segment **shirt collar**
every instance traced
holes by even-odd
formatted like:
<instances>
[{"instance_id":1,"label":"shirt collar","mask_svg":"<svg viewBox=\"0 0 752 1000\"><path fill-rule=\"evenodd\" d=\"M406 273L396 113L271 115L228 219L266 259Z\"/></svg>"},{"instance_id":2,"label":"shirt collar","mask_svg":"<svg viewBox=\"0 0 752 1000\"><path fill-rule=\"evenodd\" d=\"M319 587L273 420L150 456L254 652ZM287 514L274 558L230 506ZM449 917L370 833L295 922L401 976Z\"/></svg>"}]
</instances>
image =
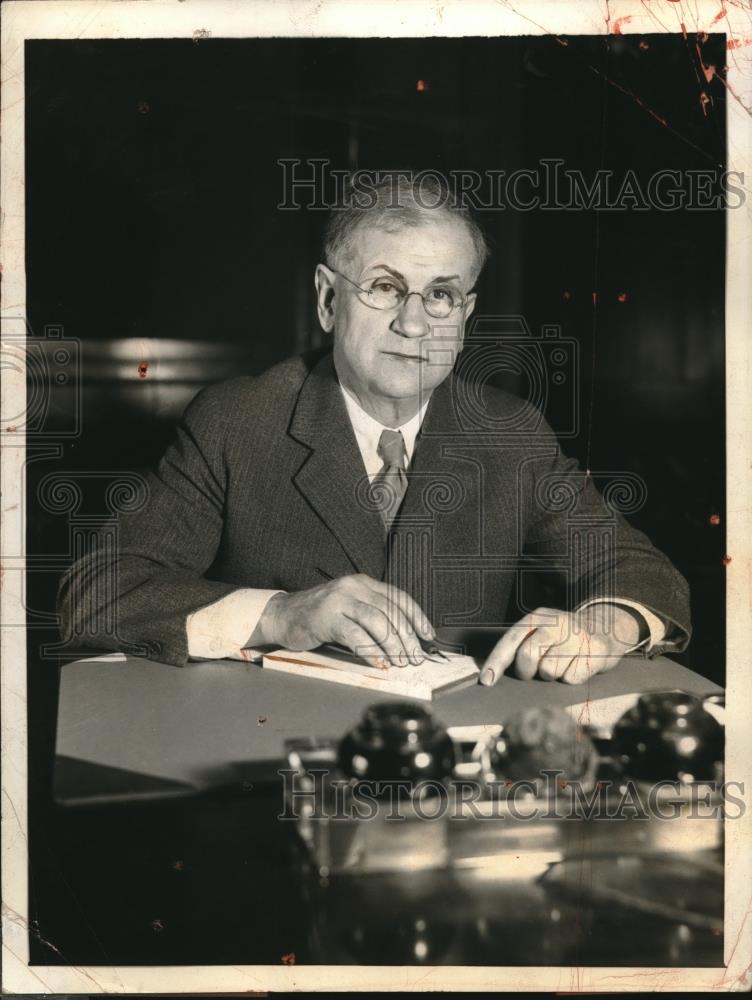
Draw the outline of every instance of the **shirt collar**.
<instances>
[{"instance_id":1,"label":"shirt collar","mask_svg":"<svg viewBox=\"0 0 752 1000\"><path fill-rule=\"evenodd\" d=\"M405 444L408 462L411 460L417 435L420 429L430 398L422 405L420 409L409 421L397 428L388 428L376 420L366 412L343 385L339 383L350 420L362 451L364 445L371 452L376 453L382 432L386 429L398 430L402 433Z\"/></svg>"}]
</instances>

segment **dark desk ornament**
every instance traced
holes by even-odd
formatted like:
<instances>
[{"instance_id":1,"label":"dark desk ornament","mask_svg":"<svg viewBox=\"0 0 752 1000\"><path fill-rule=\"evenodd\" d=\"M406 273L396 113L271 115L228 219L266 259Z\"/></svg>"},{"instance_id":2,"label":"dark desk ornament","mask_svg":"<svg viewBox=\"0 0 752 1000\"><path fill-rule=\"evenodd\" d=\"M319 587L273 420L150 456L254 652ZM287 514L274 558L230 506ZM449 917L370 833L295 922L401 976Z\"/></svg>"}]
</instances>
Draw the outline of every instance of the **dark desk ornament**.
<instances>
[{"instance_id":1,"label":"dark desk ornament","mask_svg":"<svg viewBox=\"0 0 752 1000\"><path fill-rule=\"evenodd\" d=\"M608 731L584 726L565 710L529 708L498 725L443 727L425 706L404 700L371 705L352 730L339 739L288 741L285 784L286 818L295 820L300 863L321 903L353 876L378 875L404 886L431 873L459 884L488 885L528 879L552 894L612 898L619 904L719 934L722 923L722 830L727 803L723 774L722 707L717 699L702 700L677 691L645 694ZM667 874L675 869L713 885L688 903L685 895L673 902Z\"/></svg>"}]
</instances>

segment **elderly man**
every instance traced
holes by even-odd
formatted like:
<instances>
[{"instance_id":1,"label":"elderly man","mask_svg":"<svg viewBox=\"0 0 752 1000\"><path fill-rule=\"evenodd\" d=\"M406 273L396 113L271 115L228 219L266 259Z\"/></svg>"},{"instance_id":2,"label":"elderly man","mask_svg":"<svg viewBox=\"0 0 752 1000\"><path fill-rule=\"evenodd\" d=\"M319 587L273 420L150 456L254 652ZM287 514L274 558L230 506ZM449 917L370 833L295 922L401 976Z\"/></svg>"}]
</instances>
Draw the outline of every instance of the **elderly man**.
<instances>
[{"instance_id":1,"label":"elderly man","mask_svg":"<svg viewBox=\"0 0 752 1000\"><path fill-rule=\"evenodd\" d=\"M331 641L402 666L423 661L425 646L437 636L469 649L476 635L495 635L480 681L492 685L514 662L518 676L577 683L614 666L624 654L639 647L651 654L685 647L690 632L687 585L668 560L606 504L591 482L564 456L538 410L487 384L479 397L458 363L467 323L477 303L473 288L488 253L480 228L461 207L404 179L377 188L366 203L335 212L326 233L325 261L316 268L319 322L333 337L333 351L285 361L259 377L240 377L205 389L189 404L174 442L151 477L144 508L120 518L117 556L98 549L75 564L62 581L59 606L66 632L86 633L98 646L136 650L177 666L192 658L246 657L248 648L267 643L303 651ZM568 608L537 608L509 626L505 618L514 582L535 567L560 576L570 592ZM563 483L573 500L568 509L555 499ZM115 593L103 583L115 562Z\"/></svg>"}]
</instances>

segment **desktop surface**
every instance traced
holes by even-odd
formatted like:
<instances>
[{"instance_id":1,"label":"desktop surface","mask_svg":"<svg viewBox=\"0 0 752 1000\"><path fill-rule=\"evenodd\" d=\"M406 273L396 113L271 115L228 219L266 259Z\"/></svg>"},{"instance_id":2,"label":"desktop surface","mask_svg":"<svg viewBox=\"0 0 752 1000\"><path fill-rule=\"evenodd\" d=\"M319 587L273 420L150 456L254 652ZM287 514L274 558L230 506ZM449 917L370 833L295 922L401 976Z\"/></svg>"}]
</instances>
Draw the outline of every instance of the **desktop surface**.
<instances>
[{"instance_id":1,"label":"desktop surface","mask_svg":"<svg viewBox=\"0 0 752 1000\"><path fill-rule=\"evenodd\" d=\"M30 883L32 964L118 965L325 964L401 965L720 966L724 940L716 925L691 918L697 902L722 912L722 859L717 851L697 851L691 860L672 852L640 860L620 851L617 836L610 855L581 859L570 872L564 865L557 885L537 877L520 878L515 865L485 880L468 871L440 870L324 877L311 863L292 823L278 819L284 809L279 769L285 739L303 736L340 737L375 699L369 692L276 674L240 662L214 661L177 668L112 654L62 667L56 762L56 801L35 826ZM582 687L504 677L495 687L463 689L435 699L430 708L446 726L499 722L528 705L618 705L638 692L673 689L709 696L720 689L671 660L631 658ZM626 892L652 896L657 902L641 909L617 902ZM666 916L667 905L687 909L687 919ZM607 888L610 895L592 894L593 885Z\"/></svg>"},{"instance_id":2,"label":"desktop surface","mask_svg":"<svg viewBox=\"0 0 752 1000\"><path fill-rule=\"evenodd\" d=\"M385 698L361 689L267 671L255 664L229 660L193 662L180 668L117 653L67 664L62 669L56 747L55 796L64 803L189 793L250 781L273 780L284 757L284 740L297 737L338 738L355 725L366 706ZM719 693L720 688L669 658L628 657L614 669L582 685L522 680L506 674L492 688L476 685L442 695L426 705L445 726L504 723L514 713L531 706L563 708L577 703L595 709L598 703L642 692L679 689L701 696Z\"/></svg>"}]
</instances>

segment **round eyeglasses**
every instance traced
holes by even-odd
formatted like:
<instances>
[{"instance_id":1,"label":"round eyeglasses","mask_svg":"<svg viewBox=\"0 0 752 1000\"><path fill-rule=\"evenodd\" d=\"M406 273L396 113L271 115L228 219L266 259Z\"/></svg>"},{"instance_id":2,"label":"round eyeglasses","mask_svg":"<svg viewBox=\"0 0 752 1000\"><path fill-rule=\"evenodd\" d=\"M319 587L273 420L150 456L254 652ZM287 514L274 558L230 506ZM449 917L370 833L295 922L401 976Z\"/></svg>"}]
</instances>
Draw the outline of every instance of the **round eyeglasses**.
<instances>
[{"instance_id":1,"label":"round eyeglasses","mask_svg":"<svg viewBox=\"0 0 752 1000\"><path fill-rule=\"evenodd\" d=\"M447 318L465 304L465 296L454 286L447 284L438 284L430 286L425 292L410 291L396 279L382 274L368 281L368 287L361 286L336 269L330 268L358 291L357 297L364 305L377 310L400 309L410 295L418 295L422 300L425 311L433 318Z\"/></svg>"}]
</instances>

